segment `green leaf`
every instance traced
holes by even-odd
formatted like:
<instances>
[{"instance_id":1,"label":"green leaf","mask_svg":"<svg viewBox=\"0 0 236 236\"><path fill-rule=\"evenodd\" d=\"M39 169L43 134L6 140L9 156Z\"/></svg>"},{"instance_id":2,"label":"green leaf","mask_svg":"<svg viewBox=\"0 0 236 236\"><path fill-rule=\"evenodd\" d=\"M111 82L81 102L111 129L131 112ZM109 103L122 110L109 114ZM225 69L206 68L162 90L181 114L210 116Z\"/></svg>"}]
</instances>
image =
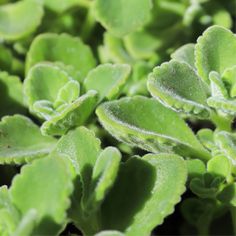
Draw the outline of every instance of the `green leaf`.
<instances>
[{"instance_id":1,"label":"green leaf","mask_svg":"<svg viewBox=\"0 0 236 236\"><path fill-rule=\"evenodd\" d=\"M38 225L46 219L48 219L57 224L63 224L66 219L66 211L70 204L69 197L73 189L72 184L72 180L73 176L72 171L66 156L51 155L53 156L34 161L32 164L26 165L22 168L21 173L15 177L12 183L10 190L10 194L12 201L17 208L23 216L27 214L29 210L34 209L37 211L38 217Z\"/></svg>"},{"instance_id":2,"label":"green leaf","mask_svg":"<svg viewBox=\"0 0 236 236\"><path fill-rule=\"evenodd\" d=\"M148 0L130 0L126 1L122 0L111 1L103 0L96 0L94 3L94 9L97 20L109 31L116 36L122 37L123 36L136 30L145 24L149 19L152 6L152 1Z\"/></svg>"},{"instance_id":3,"label":"green leaf","mask_svg":"<svg viewBox=\"0 0 236 236\"><path fill-rule=\"evenodd\" d=\"M58 114L52 116L52 118L44 122L42 126L41 127L41 132L45 135L62 135L66 133L69 129L79 126L83 125L87 120L94 110L97 103L97 92L93 90L90 90L85 94L77 99L73 102L71 104L60 107L56 110Z\"/></svg>"},{"instance_id":4,"label":"green leaf","mask_svg":"<svg viewBox=\"0 0 236 236\"><path fill-rule=\"evenodd\" d=\"M203 87L203 85L200 79L197 75L194 69L187 64L182 62L174 61L175 60L165 63L158 67L154 68L153 72L149 76L147 87L151 95L163 102L174 109L184 111L184 112L197 115L201 117L209 117L209 110L206 103L207 95Z\"/></svg>"},{"instance_id":5,"label":"green leaf","mask_svg":"<svg viewBox=\"0 0 236 236\"><path fill-rule=\"evenodd\" d=\"M229 179L231 175L231 164L230 160L226 157L222 155L218 155L209 160L207 164L207 171L212 174L217 176L221 176L228 180L230 180Z\"/></svg>"},{"instance_id":6,"label":"green leaf","mask_svg":"<svg viewBox=\"0 0 236 236\"><path fill-rule=\"evenodd\" d=\"M200 141L204 147L205 147L209 150L212 150L216 148L216 145L214 139L214 134L212 130L210 129L202 129L198 131L197 136Z\"/></svg>"},{"instance_id":7,"label":"green leaf","mask_svg":"<svg viewBox=\"0 0 236 236\"><path fill-rule=\"evenodd\" d=\"M12 203L10 197L9 192L6 186L2 186L1 188L0 186L0 234L4 236L12 235L16 228L19 222L20 218L20 214Z\"/></svg>"},{"instance_id":8,"label":"green leaf","mask_svg":"<svg viewBox=\"0 0 236 236\"><path fill-rule=\"evenodd\" d=\"M175 204L180 201L180 196L185 190L185 183L187 175L187 170L183 159L176 155L167 154L154 155L150 154L140 158L132 158L122 165L118 177L114 186L103 203L101 211L102 219L102 228L118 230L125 233L125 235L149 235L152 229L158 225L160 225L165 217L173 212Z\"/></svg>"},{"instance_id":9,"label":"green leaf","mask_svg":"<svg viewBox=\"0 0 236 236\"><path fill-rule=\"evenodd\" d=\"M136 31L138 32L134 32L128 35L124 38L124 42L125 46L130 54L136 59L149 59L155 55L155 51L160 47L160 43L157 38L153 36L147 32L143 31Z\"/></svg>"},{"instance_id":10,"label":"green leaf","mask_svg":"<svg viewBox=\"0 0 236 236\"><path fill-rule=\"evenodd\" d=\"M121 90L127 81L129 75L131 70L130 66L126 64L102 64L104 65L100 65L94 69L89 72L84 82L84 86L86 90L87 91L92 89L97 91L99 96L99 101L101 101L105 98L109 100L111 100L116 97L118 96L121 91Z\"/></svg>"},{"instance_id":11,"label":"green leaf","mask_svg":"<svg viewBox=\"0 0 236 236\"><path fill-rule=\"evenodd\" d=\"M207 152L201 145L196 138L189 127L185 123L178 115L178 114L164 106L156 100L140 96L136 96L131 98L126 98L115 101L104 103L97 108L96 112L99 119L103 126L114 136L118 139L131 145L136 146L145 150L153 152L175 152L183 155L195 157L205 160L209 158L209 154Z\"/></svg>"},{"instance_id":12,"label":"green leaf","mask_svg":"<svg viewBox=\"0 0 236 236\"><path fill-rule=\"evenodd\" d=\"M29 35L31 33L36 30L36 29L39 25L43 16L43 9L41 4L36 1L24 0L23 1L19 1L15 3L9 4L4 5L0 6L0 38L2 38L6 40L17 40L24 37Z\"/></svg>"},{"instance_id":13,"label":"green leaf","mask_svg":"<svg viewBox=\"0 0 236 236\"><path fill-rule=\"evenodd\" d=\"M34 124L31 120L23 116L19 115L15 115L10 117L11 116L4 117L0 123L0 163L22 164L30 161L36 158L42 157L46 155L51 151L55 144L56 140L50 137L46 137L41 134L39 127Z\"/></svg>"},{"instance_id":14,"label":"green leaf","mask_svg":"<svg viewBox=\"0 0 236 236\"><path fill-rule=\"evenodd\" d=\"M24 82L24 93L27 99L27 102L31 111L33 111L33 106L36 101L44 100L48 100L52 103L54 103L59 95L60 90L69 82L73 80L72 79L67 72L63 70L58 66L53 64L45 63L40 63L32 67L27 76Z\"/></svg>"},{"instance_id":15,"label":"green leaf","mask_svg":"<svg viewBox=\"0 0 236 236\"><path fill-rule=\"evenodd\" d=\"M200 161L202 160L196 159L188 159L190 160L186 160L187 167L188 171L188 177L190 180L196 177L200 177L202 175L206 172L206 168L204 162Z\"/></svg>"},{"instance_id":16,"label":"green leaf","mask_svg":"<svg viewBox=\"0 0 236 236\"><path fill-rule=\"evenodd\" d=\"M89 191L85 191L84 194L85 194L83 200L84 200L83 204L84 206L85 212L90 212L96 210L101 204L105 197L105 196L110 189L114 183L118 173L120 161L121 161L121 155L118 149L111 147L107 147L107 148L103 150L97 158L96 162L93 168L91 184L90 185Z\"/></svg>"},{"instance_id":17,"label":"green leaf","mask_svg":"<svg viewBox=\"0 0 236 236\"><path fill-rule=\"evenodd\" d=\"M194 56L195 44L187 44L183 46L182 46L175 51L175 52L171 54L171 58L175 60L180 62L184 62L191 66L193 68L195 68L195 60Z\"/></svg>"},{"instance_id":18,"label":"green leaf","mask_svg":"<svg viewBox=\"0 0 236 236\"><path fill-rule=\"evenodd\" d=\"M219 131L221 132L216 132L214 136L216 144L226 157L230 159L233 165L236 166L236 136L234 133L230 133L225 131Z\"/></svg>"},{"instance_id":19,"label":"green leaf","mask_svg":"<svg viewBox=\"0 0 236 236\"><path fill-rule=\"evenodd\" d=\"M236 183L232 183L228 185L222 190L223 191L219 193L217 197L220 201L226 204L228 204L232 206L236 207Z\"/></svg>"},{"instance_id":20,"label":"green leaf","mask_svg":"<svg viewBox=\"0 0 236 236\"><path fill-rule=\"evenodd\" d=\"M204 81L209 82L209 74L211 71L215 71L222 75L225 70L235 65L236 63L235 51L236 49L236 39L234 34L230 31L220 26L212 26L205 31L202 36L198 38L195 50L196 67L200 76ZM224 60L221 59L224 58Z\"/></svg>"},{"instance_id":21,"label":"green leaf","mask_svg":"<svg viewBox=\"0 0 236 236\"><path fill-rule=\"evenodd\" d=\"M211 89L211 95L214 97L219 97L226 98L227 100L228 96L229 98L228 93L222 80L220 75L218 75L220 74L214 71L212 71L211 73L210 71L209 77Z\"/></svg>"},{"instance_id":22,"label":"green leaf","mask_svg":"<svg viewBox=\"0 0 236 236\"><path fill-rule=\"evenodd\" d=\"M207 104L211 107L226 114L235 116L236 114L236 100L221 98L223 97L209 97L207 100Z\"/></svg>"},{"instance_id":23,"label":"green leaf","mask_svg":"<svg viewBox=\"0 0 236 236\"><path fill-rule=\"evenodd\" d=\"M7 72L0 72L0 92L1 96L0 103L0 117L4 116L5 115L11 115L17 113L25 113L26 111L25 105L23 99L23 88L22 83L18 77L9 75Z\"/></svg>"},{"instance_id":24,"label":"green leaf","mask_svg":"<svg viewBox=\"0 0 236 236\"><path fill-rule=\"evenodd\" d=\"M42 0L45 7L49 9L58 13L62 13L67 10L71 8L77 6L75 5L79 5L80 0L65 0L67 1L61 0Z\"/></svg>"},{"instance_id":25,"label":"green leaf","mask_svg":"<svg viewBox=\"0 0 236 236\"><path fill-rule=\"evenodd\" d=\"M59 140L55 149L53 153L65 154L69 157L71 162L75 169L77 174L81 176L81 180L83 185L83 189L89 189L90 182L92 176L93 168L96 162L98 156L101 151L100 140L96 138L93 132L84 127L80 127L76 129L69 132L65 135Z\"/></svg>"},{"instance_id":26,"label":"green leaf","mask_svg":"<svg viewBox=\"0 0 236 236\"><path fill-rule=\"evenodd\" d=\"M28 72L31 67L39 62L43 62L47 61L52 62L61 62L67 65L73 66L75 69L81 73L81 78L76 78L79 80L83 80L87 73L94 67L96 63L93 55L91 50L88 46L83 43L81 39L77 37L73 37L67 34L59 34L61 35L50 33L46 33L40 35L36 37L31 45L29 50L27 54L26 67L26 72Z\"/></svg>"},{"instance_id":27,"label":"green leaf","mask_svg":"<svg viewBox=\"0 0 236 236\"><path fill-rule=\"evenodd\" d=\"M236 97L236 66L234 66L225 70L222 76L222 79L226 85L226 86L228 89L230 96L231 97Z\"/></svg>"},{"instance_id":28,"label":"green leaf","mask_svg":"<svg viewBox=\"0 0 236 236\"><path fill-rule=\"evenodd\" d=\"M224 180L225 179L219 176L215 176L209 173L205 173L203 176L197 177L191 180L190 184L190 188L192 192L201 198L210 198L214 199L218 193L220 189L220 186Z\"/></svg>"}]
</instances>

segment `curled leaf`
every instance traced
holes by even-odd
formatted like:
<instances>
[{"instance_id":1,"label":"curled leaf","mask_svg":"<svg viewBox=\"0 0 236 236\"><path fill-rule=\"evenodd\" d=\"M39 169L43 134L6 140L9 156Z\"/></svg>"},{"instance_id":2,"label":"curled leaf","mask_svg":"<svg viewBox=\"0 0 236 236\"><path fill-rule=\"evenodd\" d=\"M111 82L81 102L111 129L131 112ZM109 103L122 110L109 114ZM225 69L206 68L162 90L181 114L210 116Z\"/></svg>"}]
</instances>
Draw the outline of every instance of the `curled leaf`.
<instances>
[{"instance_id":1,"label":"curled leaf","mask_svg":"<svg viewBox=\"0 0 236 236\"><path fill-rule=\"evenodd\" d=\"M104 103L97 108L96 113L103 126L114 136L119 140L126 142L132 146L136 146L148 151L155 152L170 152L174 151L183 155L192 156L196 156L197 158L208 159L209 155L205 149L203 148L194 135L191 130L178 115L178 114L164 106L156 100L140 96L136 96L131 98L126 98L115 101Z\"/></svg>"},{"instance_id":2,"label":"curled leaf","mask_svg":"<svg viewBox=\"0 0 236 236\"><path fill-rule=\"evenodd\" d=\"M197 115L201 117L205 117L209 116L209 110L206 103L207 95L203 87L203 85L200 79L197 75L194 69L187 64L182 62L175 61L173 60L158 67L154 68L153 73L149 74L148 85L148 89L151 94L156 98L163 102L169 106L177 110L181 110L187 113L193 114Z\"/></svg>"}]
</instances>

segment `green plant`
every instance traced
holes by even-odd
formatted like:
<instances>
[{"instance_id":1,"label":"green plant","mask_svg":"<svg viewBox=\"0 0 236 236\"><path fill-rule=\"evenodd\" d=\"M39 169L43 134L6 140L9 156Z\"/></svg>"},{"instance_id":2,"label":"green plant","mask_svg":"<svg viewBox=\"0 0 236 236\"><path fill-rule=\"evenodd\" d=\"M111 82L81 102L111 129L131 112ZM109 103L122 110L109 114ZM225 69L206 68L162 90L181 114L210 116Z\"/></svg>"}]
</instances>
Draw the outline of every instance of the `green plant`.
<instances>
[{"instance_id":1,"label":"green plant","mask_svg":"<svg viewBox=\"0 0 236 236\"><path fill-rule=\"evenodd\" d=\"M215 221L230 222L229 234L236 233L236 136L234 128L234 121L236 114L236 37L231 31L236 5L234 0L225 1L215 0L176 1L160 0L93 0L26 0L16 1L0 0L0 191L0 235L6 236L49 235L72 235L74 226L77 234L103 236L137 236L155 234L171 234L169 229L163 233L157 227L169 223L163 220L173 213L181 220L174 225L174 234L211 235L215 233L212 228L217 229ZM231 219L223 219L230 213Z\"/></svg>"}]
</instances>

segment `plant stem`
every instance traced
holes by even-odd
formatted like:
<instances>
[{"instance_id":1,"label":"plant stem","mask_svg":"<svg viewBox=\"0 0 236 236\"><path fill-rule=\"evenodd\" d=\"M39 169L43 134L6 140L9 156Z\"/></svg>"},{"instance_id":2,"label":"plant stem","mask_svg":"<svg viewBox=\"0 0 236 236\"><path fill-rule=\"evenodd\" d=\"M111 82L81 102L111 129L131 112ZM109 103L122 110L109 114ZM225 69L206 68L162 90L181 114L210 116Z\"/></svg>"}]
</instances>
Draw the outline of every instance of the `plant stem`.
<instances>
[{"instance_id":1,"label":"plant stem","mask_svg":"<svg viewBox=\"0 0 236 236\"><path fill-rule=\"evenodd\" d=\"M236 207L232 207L230 211L231 211L231 215L233 224L234 235L236 235Z\"/></svg>"}]
</instances>

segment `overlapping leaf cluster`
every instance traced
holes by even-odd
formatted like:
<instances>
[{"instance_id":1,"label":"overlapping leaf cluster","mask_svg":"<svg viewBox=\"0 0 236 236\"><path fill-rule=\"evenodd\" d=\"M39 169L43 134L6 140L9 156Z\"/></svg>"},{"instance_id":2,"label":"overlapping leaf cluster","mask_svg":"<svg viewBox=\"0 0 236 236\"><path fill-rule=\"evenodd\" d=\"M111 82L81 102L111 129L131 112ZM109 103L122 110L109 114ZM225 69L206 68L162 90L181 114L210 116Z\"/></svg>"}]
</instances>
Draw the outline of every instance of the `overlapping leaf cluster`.
<instances>
[{"instance_id":1,"label":"overlapping leaf cluster","mask_svg":"<svg viewBox=\"0 0 236 236\"><path fill-rule=\"evenodd\" d=\"M175 211L175 205L180 202L176 214L182 214L183 223L174 228L184 234L210 234L214 220L231 213L231 231L236 230L236 136L233 125L236 114L236 37L229 29L233 28L236 6L236 1L204 0L180 0L176 1L162 0L24 0L16 1L0 0L0 187L0 235L6 236L49 235L70 234L72 226L85 235L129 235L150 235L154 228L163 224L164 219ZM182 200L182 195L187 189L187 193ZM204 128L207 123L210 128Z\"/></svg>"}]
</instances>

